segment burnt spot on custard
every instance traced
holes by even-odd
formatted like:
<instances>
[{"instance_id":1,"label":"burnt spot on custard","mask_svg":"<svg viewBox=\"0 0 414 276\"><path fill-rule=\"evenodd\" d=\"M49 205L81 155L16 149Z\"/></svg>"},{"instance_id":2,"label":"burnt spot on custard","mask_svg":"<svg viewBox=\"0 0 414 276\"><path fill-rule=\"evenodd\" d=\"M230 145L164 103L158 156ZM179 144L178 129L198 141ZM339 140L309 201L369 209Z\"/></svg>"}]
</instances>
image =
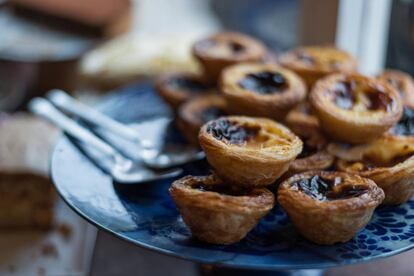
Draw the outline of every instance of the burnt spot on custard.
<instances>
[{"instance_id":1,"label":"burnt spot on custard","mask_svg":"<svg viewBox=\"0 0 414 276\"><path fill-rule=\"evenodd\" d=\"M222 116L226 116L227 115L225 112L225 111L218 107L214 106L210 106L210 107L203 109L200 115L200 118L203 123L205 123L209 121L214 120Z\"/></svg>"},{"instance_id":2,"label":"burnt spot on custard","mask_svg":"<svg viewBox=\"0 0 414 276\"><path fill-rule=\"evenodd\" d=\"M368 107L369 110L386 110L389 108L391 101L390 97L384 92L382 87L369 87L369 90L367 91L367 95L369 99L370 104Z\"/></svg>"},{"instance_id":3,"label":"burnt spot on custard","mask_svg":"<svg viewBox=\"0 0 414 276\"><path fill-rule=\"evenodd\" d=\"M207 133L211 134L215 139L222 141L226 141L232 144L242 144L249 141L249 140L253 139L257 136L259 129L254 127L241 126L226 119L218 119L208 124L207 129Z\"/></svg>"},{"instance_id":4,"label":"burnt spot on custard","mask_svg":"<svg viewBox=\"0 0 414 276\"><path fill-rule=\"evenodd\" d=\"M246 75L243 79L239 81L239 86L247 90L255 92L261 94L272 94L278 92L282 92L287 89L288 83L285 77L281 74L277 72L263 71L264 72L253 73Z\"/></svg>"},{"instance_id":5,"label":"burnt spot on custard","mask_svg":"<svg viewBox=\"0 0 414 276\"><path fill-rule=\"evenodd\" d=\"M317 175L316 175L306 179L301 179L294 183L293 184L294 187L313 198L320 201L324 201L344 199L355 197L357 197L367 192L368 187L359 185L346 185L342 184L342 180L339 176L332 180L324 179Z\"/></svg>"},{"instance_id":6,"label":"burnt spot on custard","mask_svg":"<svg viewBox=\"0 0 414 276\"><path fill-rule=\"evenodd\" d=\"M244 196L252 194L250 190L241 188L239 187L235 187L221 184L207 185L203 183L199 182L201 183L196 183L190 186L194 189L207 192L214 192L225 195L234 196Z\"/></svg>"},{"instance_id":7,"label":"burnt spot on custard","mask_svg":"<svg viewBox=\"0 0 414 276\"><path fill-rule=\"evenodd\" d=\"M245 49L244 45L241 44L237 42L233 41L232 41L228 43L228 45L230 49L233 53L237 54L241 53L245 51Z\"/></svg>"},{"instance_id":8,"label":"burnt spot on custard","mask_svg":"<svg viewBox=\"0 0 414 276\"><path fill-rule=\"evenodd\" d=\"M391 129L392 133L398 135L414 135L414 110L408 107L404 107L402 116L398 123Z\"/></svg>"},{"instance_id":9,"label":"burnt spot on custard","mask_svg":"<svg viewBox=\"0 0 414 276\"><path fill-rule=\"evenodd\" d=\"M353 89L355 84L352 82L343 81L337 83L333 91L333 100L335 104L339 107L343 109L350 110L353 106L355 101L354 96L352 92Z\"/></svg>"},{"instance_id":10,"label":"burnt spot on custard","mask_svg":"<svg viewBox=\"0 0 414 276\"><path fill-rule=\"evenodd\" d=\"M232 41L213 39L209 39L199 43L199 47L205 50L206 51L210 51L212 52L220 50L223 51L223 50L227 53L236 55L244 53L246 49L245 45L236 41Z\"/></svg>"},{"instance_id":11,"label":"burnt spot on custard","mask_svg":"<svg viewBox=\"0 0 414 276\"><path fill-rule=\"evenodd\" d=\"M364 93L369 100L364 104L367 110L375 111L378 110L386 110L390 107L391 99L388 95L384 92L382 87L370 86L358 88L357 87L359 84L355 81L351 80L349 81L341 81L336 84L332 92L331 98L335 105L342 109L351 110L356 102L355 93L356 89L362 89L361 93Z\"/></svg>"},{"instance_id":12,"label":"burnt spot on custard","mask_svg":"<svg viewBox=\"0 0 414 276\"><path fill-rule=\"evenodd\" d=\"M200 81L191 78L181 77L175 77L177 78L172 78L168 83L168 84L171 89L178 90L182 90L189 91L195 93L202 93L206 92L209 88L209 87Z\"/></svg>"}]
</instances>

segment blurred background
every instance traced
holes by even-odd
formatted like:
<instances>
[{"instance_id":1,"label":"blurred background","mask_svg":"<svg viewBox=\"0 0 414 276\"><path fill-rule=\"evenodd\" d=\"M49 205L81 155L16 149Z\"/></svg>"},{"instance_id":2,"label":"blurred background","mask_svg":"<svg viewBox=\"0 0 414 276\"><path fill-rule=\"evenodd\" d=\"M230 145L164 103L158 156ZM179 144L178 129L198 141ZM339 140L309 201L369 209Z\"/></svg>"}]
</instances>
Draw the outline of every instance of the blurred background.
<instances>
[{"instance_id":1,"label":"blurred background","mask_svg":"<svg viewBox=\"0 0 414 276\"><path fill-rule=\"evenodd\" d=\"M5 159L14 159L13 155L25 153L39 144L29 145L26 138L32 124L29 118L19 118L25 111L28 100L53 88L63 89L89 104L97 103L103 96L129 83L151 79L161 73L173 71L195 71L199 69L191 54L191 45L196 40L223 29L243 32L261 40L277 54L299 45L329 44L338 46L354 54L361 61L361 71L367 74L375 74L386 68L396 68L414 75L414 1L409 0L219 0L40 0L0 0L0 129L3 121L14 121L15 117L24 122L22 127L7 126L0 130L0 168L0 172L4 172ZM167 275L197 275L197 267L192 263L163 256L132 246L105 233L99 232L76 215L60 201L48 207L54 219L46 231L34 231L30 225L16 228L1 221L14 212L15 206L6 200L0 203L6 214L0 218L0 275ZM409 252L385 260L357 266L338 268L327 271L326 275L390 275L414 275L413 254ZM51 139L43 147L49 150L57 139L56 130L45 130ZM14 184L13 180L0 180L0 191L8 190L7 185ZM17 145L13 151L4 151L11 142ZM19 201L30 200L21 195ZM47 177L47 165L43 172ZM8 196L0 194L2 200ZM11 131L10 135L3 134Z\"/></svg>"}]
</instances>

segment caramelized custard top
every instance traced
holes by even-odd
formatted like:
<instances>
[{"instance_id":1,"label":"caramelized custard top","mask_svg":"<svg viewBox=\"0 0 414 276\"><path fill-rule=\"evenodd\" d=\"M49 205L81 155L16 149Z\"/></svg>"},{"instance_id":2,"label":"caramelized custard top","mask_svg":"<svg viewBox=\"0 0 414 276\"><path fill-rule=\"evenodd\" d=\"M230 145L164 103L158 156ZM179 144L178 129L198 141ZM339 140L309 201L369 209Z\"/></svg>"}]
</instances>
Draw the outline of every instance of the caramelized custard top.
<instances>
[{"instance_id":1,"label":"caramelized custard top","mask_svg":"<svg viewBox=\"0 0 414 276\"><path fill-rule=\"evenodd\" d=\"M355 197L357 197L367 192L368 188L366 186L346 184L342 183L341 177L337 177L333 180L324 179L317 175L307 179L301 179L294 183L293 182L294 187L315 199L321 201L326 201L344 199Z\"/></svg>"},{"instance_id":2,"label":"caramelized custard top","mask_svg":"<svg viewBox=\"0 0 414 276\"><path fill-rule=\"evenodd\" d=\"M381 86L376 86L369 84L362 84L357 81L353 80L345 80L337 83L333 89L329 92L331 101L337 106L342 109L348 110L363 111L388 111L392 102L392 100L389 95L386 94Z\"/></svg>"},{"instance_id":3,"label":"caramelized custard top","mask_svg":"<svg viewBox=\"0 0 414 276\"><path fill-rule=\"evenodd\" d=\"M264 72L251 73L247 75L241 80L239 82L240 87L247 90L255 92L261 94L271 94L285 91L288 87L288 83L285 77L281 74L277 72L263 71Z\"/></svg>"},{"instance_id":4,"label":"caramelized custard top","mask_svg":"<svg viewBox=\"0 0 414 276\"><path fill-rule=\"evenodd\" d=\"M253 139L258 135L259 129L256 127L241 126L226 119L219 119L209 124L207 128L207 132L217 139L222 141L226 141L232 144L243 144Z\"/></svg>"},{"instance_id":5,"label":"caramelized custard top","mask_svg":"<svg viewBox=\"0 0 414 276\"><path fill-rule=\"evenodd\" d=\"M211 39L203 41L199 44L199 47L205 51L206 51L213 55L221 57L225 57L234 56L242 54L246 51L246 47L242 44L236 41L220 39L221 40L215 39Z\"/></svg>"},{"instance_id":6,"label":"caramelized custard top","mask_svg":"<svg viewBox=\"0 0 414 276\"><path fill-rule=\"evenodd\" d=\"M305 67L312 67L321 69L326 70L336 70L341 68L344 63L348 61L348 55L345 53L337 49L329 47L306 47L308 48L299 49L294 52L295 61Z\"/></svg>"}]
</instances>

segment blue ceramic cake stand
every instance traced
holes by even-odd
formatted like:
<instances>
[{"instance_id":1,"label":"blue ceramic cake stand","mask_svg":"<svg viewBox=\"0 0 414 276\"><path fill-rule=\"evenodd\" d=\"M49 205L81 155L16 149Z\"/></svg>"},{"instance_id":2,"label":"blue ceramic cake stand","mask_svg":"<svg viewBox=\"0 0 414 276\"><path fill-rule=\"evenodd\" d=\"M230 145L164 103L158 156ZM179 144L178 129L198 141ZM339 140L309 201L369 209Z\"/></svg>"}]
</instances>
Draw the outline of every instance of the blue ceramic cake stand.
<instances>
[{"instance_id":1,"label":"blue ceramic cake stand","mask_svg":"<svg viewBox=\"0 0 414 276\"><path fill-rule=\"evenodd\" d=\"M54 151L51 166L53 180L59 193L69 206L88 221L120 238L145 248L173 256L205 264L243 269L266 270L281 270L325 268L348 264L354 264L387 257L411 249L414 245L414 201L395 207L381 207L376 210L371 222L349 242L330 246L319 246L305 240L297 233L284 212L277 206L239 243L226 246L213 245L200 242L192 238L189 230L185 225L168 193L168 189L173 179L137 185L126 185L113 183L110 177L105 172L104 158L99 158L91 152L87 153L68 138L61 138ZM118 91L107 98L100 107L104 112L125 123L145 122L137 126L141 133L154 140L158 139L162 142L181 139L177 130L168 126L166 118L171 115L169 110L155 94L149 84L137 84ZM209 167L204 160L184 167L186 174L201 175L209 173ZM138 151L135 147L124 141L120 143L129 152Z\"/></svg>"}]
</instances>

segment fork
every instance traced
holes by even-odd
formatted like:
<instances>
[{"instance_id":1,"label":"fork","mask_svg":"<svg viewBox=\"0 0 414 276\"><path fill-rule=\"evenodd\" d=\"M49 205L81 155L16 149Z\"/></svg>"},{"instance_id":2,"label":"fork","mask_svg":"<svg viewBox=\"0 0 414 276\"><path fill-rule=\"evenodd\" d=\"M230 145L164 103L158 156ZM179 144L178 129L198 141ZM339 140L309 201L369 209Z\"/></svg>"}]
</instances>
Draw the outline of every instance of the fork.
<instances>
[{"instance_id":1,"label":"fork","mask_svg":"<svg viewBox=\"0 0 414 276\"><path fill-rule=\"evenodd\" d=\"M84 104L70 96L62 90L55 89L48 92L46 96L54 105L65 112L76 116L85 121L108 131L109 133L117 135L133 142L141 147L140 158L148 167L156 169L165 169L182 165L191 162L203 159L205 156L204 152L193 147L189 148L188 146L176 149L178 146L175 146L176 150L174 153L163 152L158 149L149 141L140 136L136 129L121 123Z\"/></svg>"},{"instance_id":2,"label":"fork","mask_svg":"<svg viewBox=\"0 0 414 276\"><path fill-rule=\"evenodd\" d=\"M48 120L59 127L67 133L83 143L93 147L100 152L111 158L113 163L109 172L114 180L117 182L127 184L134 184L176 177L184 171L178 168L162 172L157 172L149 169L142 165L127 158L122 155L110 145L85 128L80 125L70 118L65 115L49 102L45 99L41 98L34 98L29 102L28 107L31 112Z\"/></svg>"}]
</instances>

